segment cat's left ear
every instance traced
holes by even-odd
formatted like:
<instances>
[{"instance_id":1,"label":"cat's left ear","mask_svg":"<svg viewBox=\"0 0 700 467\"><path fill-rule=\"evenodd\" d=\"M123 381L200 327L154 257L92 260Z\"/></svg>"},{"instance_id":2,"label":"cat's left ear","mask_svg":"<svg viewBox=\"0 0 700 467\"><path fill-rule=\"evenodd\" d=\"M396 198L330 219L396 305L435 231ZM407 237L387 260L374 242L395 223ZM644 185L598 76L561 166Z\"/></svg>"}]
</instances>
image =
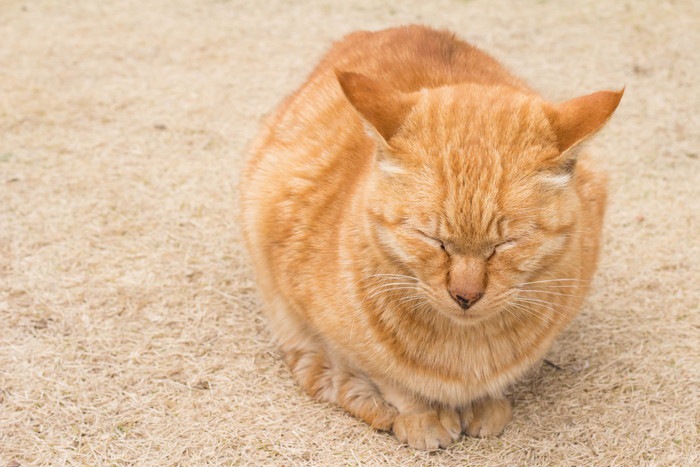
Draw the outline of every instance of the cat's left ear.
<instances>
[{"instance_id":1,"label":"cat's left ear","mask_svg":"<svg viewBox=\"0 0 700 467\"><path fill-rule=\"evenodd\" d=\"M556 136L558 147L561 153L568 152L580 143L600 130L610 118L617 107L624 93L624 89L617 91L602 91L576 98L557 104L546 104L544 108L545 114Z\"/></svg>"}]
</instances>

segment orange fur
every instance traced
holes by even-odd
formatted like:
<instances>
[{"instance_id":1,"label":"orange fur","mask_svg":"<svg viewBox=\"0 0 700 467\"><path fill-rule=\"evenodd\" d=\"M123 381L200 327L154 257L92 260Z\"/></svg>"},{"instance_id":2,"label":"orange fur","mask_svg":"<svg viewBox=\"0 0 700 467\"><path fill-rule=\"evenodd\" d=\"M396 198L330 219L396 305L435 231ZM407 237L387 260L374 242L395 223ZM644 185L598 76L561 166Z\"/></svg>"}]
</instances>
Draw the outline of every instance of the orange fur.
<instances>
[{"instance_id":1,"label":"orange fur","mask_svg":"<svg viewBox=\"0 0 700 467\"><path fill-rule=\"evenodd\" d=\"M558 104L548 103L486 54L449 34L416 25L376 32L356 32L335 44L306 82L271 115L253 145L241 182L242 223L269 323L297 381L310 395L338 404L378 429L393 429L401 441L425 450L447 445L463 432L481 437L499 433L510 419L510 406L500 392L542 356L554 338L578 311L595 267L606 195L605 178L579 150L578 144L603 126L618 105L622 92L605 91Z\"/></svg>"}]
</instances>

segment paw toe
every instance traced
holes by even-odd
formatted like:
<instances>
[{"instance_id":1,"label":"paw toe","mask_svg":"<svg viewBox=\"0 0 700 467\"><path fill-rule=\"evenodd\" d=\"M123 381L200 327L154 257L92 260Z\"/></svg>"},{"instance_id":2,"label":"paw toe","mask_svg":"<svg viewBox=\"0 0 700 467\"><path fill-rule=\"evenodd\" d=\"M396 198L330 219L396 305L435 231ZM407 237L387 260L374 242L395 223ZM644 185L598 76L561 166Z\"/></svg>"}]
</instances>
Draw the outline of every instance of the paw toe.
<instances>
[{"instance_id":1,"label":"paw toe","mask_svg":"<svg viewBox=\"0 0 700 467\"><path fill-rule=\"evenodd\" d=\"M436 412L433 411L414 414L402 414L396 417L393 427L394 433L401 442L407 444L414 449L425 450L435 450L449 446L460 435L460 430L455 430L454 426L455 422L447 417L443 417L446 421L449 420L450 424L450 429L446 428L442 423L440 418ZM459 424L459 419L457 418L457 427Z\"/></svg>"},{"instance_id":2,"label":"paw toe","mask_svg":"<svg viewBox=\"0 0 700 467\"><path fill-rule=\"evenodd\" d=\"M509 402L505 399L486 399L474 403L472 409L471 418L468 422L465 431L469 436L478 437L486 437L500 434L512 418L512 410Z\"/></svg>"}]
</instances>

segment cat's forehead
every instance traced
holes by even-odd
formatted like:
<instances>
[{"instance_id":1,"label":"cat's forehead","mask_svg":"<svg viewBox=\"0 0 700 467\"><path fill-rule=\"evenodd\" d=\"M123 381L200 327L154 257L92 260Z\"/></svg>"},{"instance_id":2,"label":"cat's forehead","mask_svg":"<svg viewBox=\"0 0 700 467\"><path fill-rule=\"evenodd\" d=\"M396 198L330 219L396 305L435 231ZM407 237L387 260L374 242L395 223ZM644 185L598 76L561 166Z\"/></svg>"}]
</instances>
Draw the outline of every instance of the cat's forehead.
<instances>
[{"instance_id":1,"label":"cat's forehead","mask_svg":"<svg viewBox=\"0 0 700 467\"><path fill-rule=\"evenodd\" d=\"M542 109L542 100L503 87L494 89L477 86L462 86L450 92L436 93L433 105L438 104L440 110L435 117L442 123L446 130L444 135L449 143L460 143L467 149L492 152L497 151L506 151L511 147L525 147L548 135L549 125Z\"/></svg>"},{"instance_id":2,"label":"cat's forehead","mask_svg":"<svg viewBox=\"0 0 700 467\"><path fill-rule=\"evenodd\" d=\"M533 180L537 173L537 157L552 148L552 135L540 107L541 101L524 94L504 89L465 86L440 89L426 94L425 99L416 110L403 136L405 143L401 150L416 162L414 175L417 186L424 186L427 180L426 189L433 193L432 208L440 214L440 228L445 234L462 238L468 242L470 236L475 240L497 236L505 215L505 210L527 205L533 194Z\"/></svg>"},{"instance_id":3,"label":"cat's forehead","mask_svg":"<svg viewBox=\"0 0 700 467\"><path fill-rule=\"evenodd\" d=\"M535 153L553 145L554 139L552 131L543 111L541 99L504 87L486 87L478 85L461 85L436 89L425 93L403 128L400 138L411 152L425 162L448 164L442 168L452 169L452 175L458 176L467 165L478 171L490 171L492 165L504 163L513 164L529 153Z\"/></svg>"},{"instance_id":4,"label":"cat's forehead","mask_svg":"<svg viewBox=\"0 0 700 467\"><path fill-rule=\"evenodd\" d=\"M522 159L533 158L538 148L517 148L519 155L512 153L505 153L505 150L482 140L479 144L452 149L439 160L436 166L436 188L441 197L435 200L439 205L444 229L468 242L501 236L507 219L520 209L527 209L537 196L537 171L530 165L521 163Z\"/></svg>"},{"instance_id":5,"label":"cat's forehead","mask_svg":"<svg viewBox=\"0 0 700 467\"><path fill-rule=\"evenodd\" d=\"M466 235L471 233L476 239L493 233L494 219L499 217L505 189L503 173L503 168L498 164L486 164L479 170L472 171L453 168L446 170L443 182L443 200L441 210L444 214L443 219L443 228L454 234Z\"/></svg>"}]
</instances>

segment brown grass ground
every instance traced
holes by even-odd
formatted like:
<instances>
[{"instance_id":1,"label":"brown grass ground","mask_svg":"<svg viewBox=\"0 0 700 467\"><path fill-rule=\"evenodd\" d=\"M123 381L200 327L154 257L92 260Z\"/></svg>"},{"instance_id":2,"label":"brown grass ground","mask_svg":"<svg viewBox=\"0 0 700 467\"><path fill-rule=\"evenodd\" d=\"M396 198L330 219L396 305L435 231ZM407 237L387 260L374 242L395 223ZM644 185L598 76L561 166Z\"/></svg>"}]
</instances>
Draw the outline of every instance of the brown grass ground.
<instances>
[{"instance_id":1,"label":"brown grass ground","mask_svg":"<svg viewBox=\"0 0 700 467\"><path fill-rule=\"evenodd\" d=\"M91 1L1 0L0 9L0 465L159 465L212 463L466 465L697 465L700 461L698 434L700 395L699 237L700 153L700 61L700 4L696 1L409 1L385 5L370 0L271 2L205 0ZM625 83L628 89L619 111L596 145L610 167L612 184L605 250L595 288L584 311L547 356L562 369L543 365L510 391L516 418L501 437L485 440L465 439L442 453L426 454L400 447L392 436L375 432L336 408L309 400L293 383L270 342L241 249L236 221L236 182L243 149L256 130L260 117L303 80L330 41L353 29L373 29L411 22L448 27L490 52L554 100Z\"/></svg>"}]
</instances>

